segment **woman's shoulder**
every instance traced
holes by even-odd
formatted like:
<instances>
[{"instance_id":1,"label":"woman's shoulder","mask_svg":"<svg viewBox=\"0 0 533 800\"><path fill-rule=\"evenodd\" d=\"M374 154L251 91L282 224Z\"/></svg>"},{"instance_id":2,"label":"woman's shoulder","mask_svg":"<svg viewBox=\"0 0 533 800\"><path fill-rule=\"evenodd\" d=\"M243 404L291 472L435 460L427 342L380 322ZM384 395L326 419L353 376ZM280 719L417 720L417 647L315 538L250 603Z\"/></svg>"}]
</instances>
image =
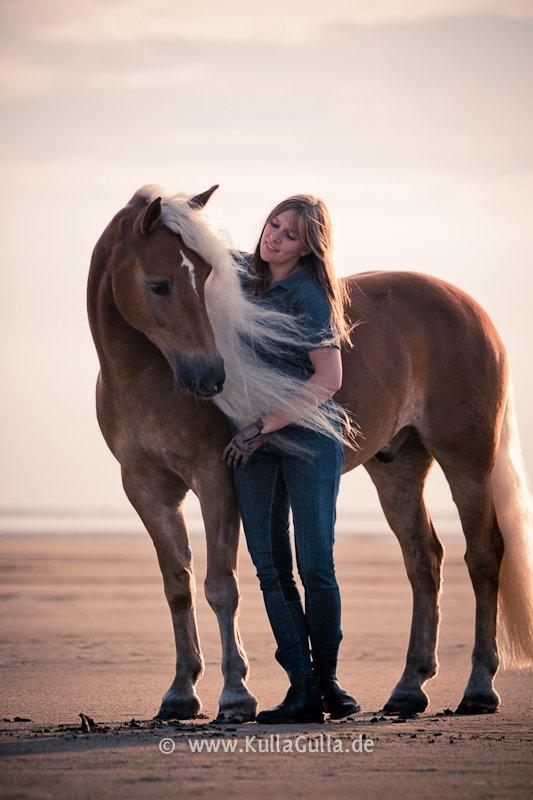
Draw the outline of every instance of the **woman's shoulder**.
<instances>
[{"instance_id":1,"label":"woman's shoulder","mask_svg":"<svg viewBox=\"0 0 533 800\"><path fill-rule=\"evenodd\" d=\"M252 261L252 254L242 250L231 249L230 253L237 267L236 272L241 287L246 293L250 293L252 281L251 267Z\"/></svg>"},{"instance_id":2,"label":"woman's shoulder","mask_svg":"<svg viewBox=\"0 0 533 800\"><path fill-rule=\"evenodd\" d=\"M294 299L296 303L304 305L309 304L313 306L330 309L330 302L324 289L313 276L309 270L306 270L306 276L305 280L301 281L296 288Z\"/></svg>"},{"instance_id":3,"label":"woman's shoulder","mask_svg":"<svg viewBox=\"0 0 533 800\"><path fill-rule=\"evenodd\" d=\"M312 336L311 341L315 347L321 346L326 344L340 347L339 340L332 323L332 307L325 290L309 273L308 278L299 284L293 299L295 310L306 318L308 328Z\"/></svg>"},{"instance_id":4,"label":"woman's shoulder","mask_svg":"<svg viewBox=\"0 0 533 800\"><path fill-rule=\"evenodd\" d=\"M252 258L252 254L245 251L240 250L236 249L231 249L230 253L234 260L238 262L242 266L248 268L251 264Z\"/></svg>"}]
</instances>

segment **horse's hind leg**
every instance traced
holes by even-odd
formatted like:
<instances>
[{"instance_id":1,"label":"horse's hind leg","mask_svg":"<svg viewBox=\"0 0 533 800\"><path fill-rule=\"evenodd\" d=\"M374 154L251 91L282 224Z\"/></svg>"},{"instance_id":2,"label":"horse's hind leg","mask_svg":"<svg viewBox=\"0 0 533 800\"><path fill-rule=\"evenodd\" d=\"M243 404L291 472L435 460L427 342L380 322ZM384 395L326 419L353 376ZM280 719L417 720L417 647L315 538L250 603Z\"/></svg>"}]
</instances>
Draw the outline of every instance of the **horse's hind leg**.
<instances>
[{"instance_id":1,"label":"horse's hind leg","mask_svg":"<svg viewBox=\"0 0 533 800\"><path fill-rule=\"evenodd\" d=\"M141 474L122 468L123 486L130 501L140 516L154 543L163 579L165 592L171 613L176 645L176 674L171 686L164 696L157 717L163 719L189 719L198 715L202 705L194 687L203 671L204 665L198 637L194 604L194 581L192 569L192 557L185 523L181 509L181 503L187 491L186 485L170 474L148 463Z\"/></svg>"},{"instance_id":2,"label":"horse's hind leg","mask_svg":"<svg viewBox=\"0 0 533 800\"><path fill-rule=\"evenodd\" d=\"M208 481L195 480L195 488L199 495L206 532L207 548L207 569L205 583L205 592L207 600L217 617L222 645L222 669L224 683L219 702L218 721L245 722L255 719L257 700L250 692L246 684L249 666L237 623L239 592L237 580L237 563L240 521L230 470L217 459L217 464L210 469Z\"/></svg>"},{"instance_id":3,"label":"horse's hind leg","mask_svg":"<svg viewBox=\"0 0 533 800\"><path fill-rule=\"evenodd\" d=\"M405 668L401 678L384 708L385 713L416 712L424 711L430 701L423 689L425 682L437 673L436 651L439 619L439 602L443 548L437 536L423 500L423 487L433 460L421 442L415 430L411 429L407 438L391 463L383 463L374 457L364 464L377 490L381 504L388 522L399 541L413 595L412 623Z\"/></svg>"},{"instance_id":4,"label":"horse's hind leg","mask_svg":"<svg viewBox=\"0 0 533 800\"><path fill-rule=\"evenodd\" d=\"M459 714L494 713L501 700L493 687L493 680L499 665L496 638L497 602L500 564L503 554L503 542L494 511L489 476L473 477L473 469L467 472L465 466L468 462L456 455L454 467L439 459L449 483L453 497L459 512L467 544L465 558L473 586L476 602L475 640L472 656L472 670L461 702L457 710Z\"/></svg>"}]
</instances>

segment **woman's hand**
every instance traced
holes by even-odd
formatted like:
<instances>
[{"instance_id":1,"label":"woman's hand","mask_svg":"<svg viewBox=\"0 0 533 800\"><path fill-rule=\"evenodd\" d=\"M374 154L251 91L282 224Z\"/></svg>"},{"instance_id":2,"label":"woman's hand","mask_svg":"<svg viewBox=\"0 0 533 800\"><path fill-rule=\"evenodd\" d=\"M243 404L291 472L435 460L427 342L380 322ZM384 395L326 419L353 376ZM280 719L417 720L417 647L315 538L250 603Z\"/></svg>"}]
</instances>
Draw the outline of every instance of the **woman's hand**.
<instances>
[{"instance_id":1,"label":"woman's hand","mask_svg":"<svg viewBox=\"0 0 533 800\"><path fill-rule=\"evenodd\" d=\"M261 434L263 423L260 419L242 429L234 436L225 449L222 458L231 468L245 467L250 457L261 445L268 438L268 434Z\"/></svg>"}]
</instances>

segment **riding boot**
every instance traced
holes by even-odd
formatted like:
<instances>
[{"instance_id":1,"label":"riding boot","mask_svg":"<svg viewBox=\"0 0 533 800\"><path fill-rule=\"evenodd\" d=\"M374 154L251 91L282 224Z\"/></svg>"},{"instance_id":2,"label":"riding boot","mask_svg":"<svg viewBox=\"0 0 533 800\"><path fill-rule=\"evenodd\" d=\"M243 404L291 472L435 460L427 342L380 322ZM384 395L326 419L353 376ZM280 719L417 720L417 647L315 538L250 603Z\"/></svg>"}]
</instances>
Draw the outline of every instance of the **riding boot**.
<instances>
[{"instance_id":1,"label":"riding boot","mask_svg":"<svg viewBox=\"0 0 533 800\"><path fill-rule=\"evenodd\" d=\"M340 685L336 677L336 661L316 664L313 664L318 677L318 684L325 712L329 714L331 719L340 719L360 711L360 707L356 700L345 691Z\"/></svg>"},{"instance_id":2,"label":"riding boot","mask_svg":"<svg viewBox=\"0 0 533 800\"><path fill-rule=\"evenodd\" d=\"M257 723L269 724L292 723L303 722L307 723L312 722L324 723L324 712L321 697L315 677L308 677L300 673L293 673L289 675L291 684L283 701L272 709L261 711L256 718Z\"/></svg>"}]
</instances>

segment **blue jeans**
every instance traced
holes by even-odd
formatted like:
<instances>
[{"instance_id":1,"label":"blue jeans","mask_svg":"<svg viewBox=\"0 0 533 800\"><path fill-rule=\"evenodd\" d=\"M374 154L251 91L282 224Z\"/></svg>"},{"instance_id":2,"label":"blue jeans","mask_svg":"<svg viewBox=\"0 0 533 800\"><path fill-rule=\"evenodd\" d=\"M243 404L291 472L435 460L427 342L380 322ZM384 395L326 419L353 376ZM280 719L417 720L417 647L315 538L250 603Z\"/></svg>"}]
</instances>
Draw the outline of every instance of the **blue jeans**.
<instances>
[{"instance_id":1,"label":"blue jeans","mask_svg":"<svg viewBox=\"0 0 533 800\"><path fill-rule=\"evenodd\" d=\"M251 457L246 467L234 470L235 485L248 548L257 572L268 616L277 644L275 656L291 677L299 673L310 677L313 673L309 644L310 638L314 664L336 662L339 646L342 639L340 594L336 578L333 555L336 502L344 459L342 444L326 436L291 424L283 429L284 434L289 433L311 449L312 455L308 460L281 452L267 440ZM297 567L305 592L305 614L294 578L289 533L289 505L292 509Z\"/></svg>"}]
</instances>

